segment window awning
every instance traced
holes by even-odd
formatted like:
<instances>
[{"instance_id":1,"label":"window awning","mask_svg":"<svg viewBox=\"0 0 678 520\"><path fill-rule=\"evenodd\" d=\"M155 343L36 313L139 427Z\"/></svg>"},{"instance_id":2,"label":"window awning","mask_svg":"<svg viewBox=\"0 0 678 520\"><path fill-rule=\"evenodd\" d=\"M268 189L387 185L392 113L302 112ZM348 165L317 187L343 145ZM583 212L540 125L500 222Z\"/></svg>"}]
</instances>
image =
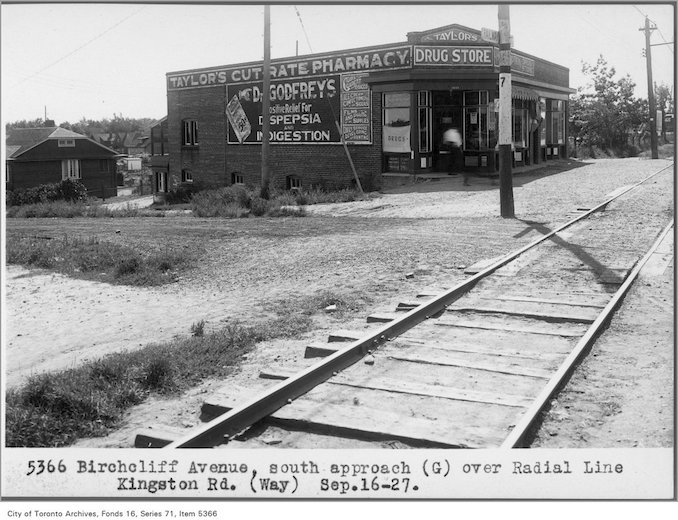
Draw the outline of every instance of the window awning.
<instances>
[{"instance_id":1,"label":"window awning","mask_svg":"<svg viewBox=\"0 0 678 520\"><path fill-rule=\"evenodd\" d=\"M558 92L543 90L537 90L536 92L540 97L558 100L562 100L567 101L569 100L569 93ZM573 92L577 92L574 89Z\"/></svg>"},{"instance_id":2,"label":"window awning","mask_svg":"<svg viewBox=\"0 0 678 520\"><path fill-rule=\"evenodd\" d=\"M511 90L512 98L516 99L531 100L539 100L539 94L535 90L525 87L515 85L511 85Z\"/></svg>"}]
</instances>

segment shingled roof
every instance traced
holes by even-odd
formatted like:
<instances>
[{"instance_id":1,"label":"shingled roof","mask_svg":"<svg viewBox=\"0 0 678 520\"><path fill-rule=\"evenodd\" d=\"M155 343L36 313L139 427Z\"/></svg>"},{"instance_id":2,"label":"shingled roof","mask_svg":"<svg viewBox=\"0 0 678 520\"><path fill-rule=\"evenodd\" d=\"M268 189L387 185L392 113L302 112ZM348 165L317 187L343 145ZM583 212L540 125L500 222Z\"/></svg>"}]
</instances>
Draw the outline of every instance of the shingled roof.
<instances>
[{"instance_id":1,"label":"shingled roof","mask_svg":"<svg viewBox=\"0 0 678 520\"><path fill-rule=\"evenodd\" d=\"M6 151L8 159L12 159L17 157L32 148L50 139L79 139L92 140L85 136L69 130L59 127L41 127L39 128L19 128L11 130L6 139ZM96 143L110 151L114 151L98 143Z\"/></svg>"}]
</instances>

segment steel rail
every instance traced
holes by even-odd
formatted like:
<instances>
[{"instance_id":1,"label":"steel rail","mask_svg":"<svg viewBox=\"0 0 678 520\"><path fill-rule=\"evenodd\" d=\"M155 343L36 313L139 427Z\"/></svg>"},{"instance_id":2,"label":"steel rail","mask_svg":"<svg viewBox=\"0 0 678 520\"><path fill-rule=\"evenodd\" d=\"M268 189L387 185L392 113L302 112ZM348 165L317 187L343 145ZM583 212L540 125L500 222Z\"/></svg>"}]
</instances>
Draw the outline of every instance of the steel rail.
<instances>
[{"instance_id":1,"label":"steel rail","mask_svg":"<svg viewBox=\"0 0 678 520\"><path fill-rule=\"evenodd\" d=\"M266 390L262 393L198 428L185 437L167 444L164 448L186 448L209 447L220 444L302 395L344 369L357 362L371 350L431 317L443 311L451 304L471 289L482 279L490 275L511 261L560 232L608 205L612 201L620 197L671 166L667 166L618 194L514 252L507 255L451 289L370 333L295 375Z\"/></svg>"},{"instance_id":2,"label":"steel rail","mask_svg":"<svg viewBox=\"0 0 678 520\"><path fill-rule=\"evenodd\" d=\"M525 412L523 416L500 447L506 449L522 447L532 426L547 403L556 391L564 385L575 368L578 361L587 350L591 347L595 340L605 327L644 266L675 224L673 218L642 259L638 262L609 302L558 369L532 404Z\"/></svg>"}]
</instances>

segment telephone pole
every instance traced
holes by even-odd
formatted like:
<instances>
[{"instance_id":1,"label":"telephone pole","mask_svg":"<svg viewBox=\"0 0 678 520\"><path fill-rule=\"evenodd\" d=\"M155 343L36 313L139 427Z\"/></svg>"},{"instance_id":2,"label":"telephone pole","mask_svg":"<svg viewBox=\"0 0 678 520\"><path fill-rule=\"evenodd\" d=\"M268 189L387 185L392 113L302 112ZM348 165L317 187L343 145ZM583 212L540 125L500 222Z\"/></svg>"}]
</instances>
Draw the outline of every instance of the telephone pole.
<instances>
[{"instance_id":1,"label":"telephone pole","mask_svg":"<svg viewBox=\"0 0 678 520\"><path fill-rule=\"evenodd\" d=\"M512 114L511 69L510 22L509 6L501 3L498 8L499 42L499 131L498 139L499 151L500 201L500 215L505 218L515 218L512 177Z\"/></svg>"},{"instance_id":2,"label":"telephone pole","mask_svg":"<svg viewBox=\"0 0 678 520\"><path fill-rule=\"evenodd\" d=\"M645 50L648 82L648 95L651 147L651 155L652 159L658 159L658 145L656 127L656 108L652 75L651 50L650 38L651 32L656 28L650 26L649 18L646 15L644 27L639 29L639 31L644 31L646 44Z\"/></svg>"},{"instance_id":3,"label":"telephone pole","mask_svg":"<svg viewBox=\"0 0 678 520\"><path fill-rule=\"evenodd\" d=\"M270 51L270 5L264 5L264 50L263 73L262 114L262 139L261 158L262 162L261 167L261 186L260 195L262 199L269 199L270 170L269 172L270 154Z\"/></svg>"}]
</instances>

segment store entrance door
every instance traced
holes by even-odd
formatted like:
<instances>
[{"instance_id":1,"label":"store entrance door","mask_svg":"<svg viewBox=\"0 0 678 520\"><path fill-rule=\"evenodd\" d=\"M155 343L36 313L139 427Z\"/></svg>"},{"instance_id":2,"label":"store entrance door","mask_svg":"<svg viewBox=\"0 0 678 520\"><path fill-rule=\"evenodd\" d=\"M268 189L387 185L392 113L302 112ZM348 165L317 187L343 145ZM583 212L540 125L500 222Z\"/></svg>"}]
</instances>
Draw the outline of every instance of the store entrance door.
<instances>
[{"instance_id":1,"label":"store entrance door","mask_svg":"<svg viewBox=\"0 0 678 520\"><path fill-rule=\"evenodd\" d=\"M453 154L448 146L443 145L443 135L445 131L451 128L456 128L463 137L462 107L458 106L443 106L433 106L433 170L436 172L450 172L453 166L452 162ZM458 170L462 165L456 165Z\"/></svg>"}]
</instances>

